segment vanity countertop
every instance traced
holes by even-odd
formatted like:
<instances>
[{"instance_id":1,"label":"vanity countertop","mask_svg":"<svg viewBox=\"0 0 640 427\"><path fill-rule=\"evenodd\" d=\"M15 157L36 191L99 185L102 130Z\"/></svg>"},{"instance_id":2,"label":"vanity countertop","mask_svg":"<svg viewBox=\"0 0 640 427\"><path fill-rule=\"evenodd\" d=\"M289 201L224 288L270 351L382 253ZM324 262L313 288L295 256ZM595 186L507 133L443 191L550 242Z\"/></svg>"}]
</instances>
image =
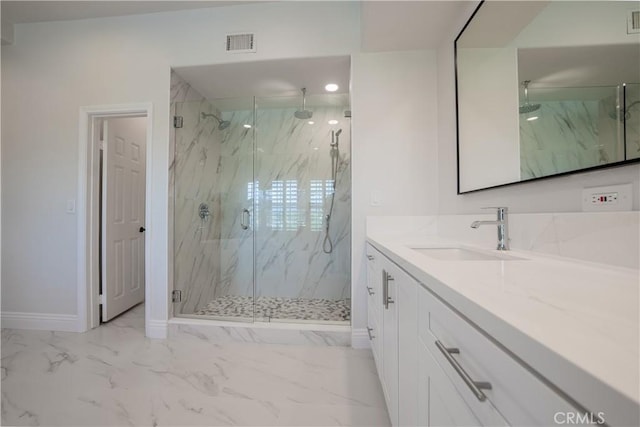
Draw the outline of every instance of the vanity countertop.
<instances>
[{"instance_id":1,"label":"vanity countertop","mask_svg":"<svg viewBox=\"0 0 640 427\"><path fill-rule=\"evenodd\" d=\"M375 247L484 331L556 386L593 412L603 411L611 425L622 424L629 414L638 414L640 366L639 271L537 254L532 252L513 250L507 253L524 260L494 261L444 261L431 258L411 249L422 247L473 247L435 237L393 237L368 233L368 241Z\"/></svg>"}]
</instances>

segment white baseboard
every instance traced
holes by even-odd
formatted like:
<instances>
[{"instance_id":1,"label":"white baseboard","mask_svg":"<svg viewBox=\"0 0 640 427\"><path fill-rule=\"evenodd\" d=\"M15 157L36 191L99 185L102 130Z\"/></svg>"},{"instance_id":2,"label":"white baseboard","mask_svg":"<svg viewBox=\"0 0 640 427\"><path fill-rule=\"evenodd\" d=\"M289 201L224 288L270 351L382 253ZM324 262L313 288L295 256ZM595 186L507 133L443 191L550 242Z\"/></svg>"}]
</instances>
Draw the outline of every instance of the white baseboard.
<instances>
[{"instance_id":1,"label":"white baseboard","mask_svg":"<svg viewBox=\"0 0 640 427\"><path fill-rule=\"evenodd\" d=\"M370 342L368 333L366 327L361 329L353 329L352 331L351 344L352 348L359 349L366 349L370 348Z\"/></svg>"},{"instance_id":2,"label":"white baseboard","mask_svg":"<svg viewBox=\"0 0 640 427\"><path fill-rule=\"evenodd\" d=\"M66 315L46 313L10 312L1 312L1 328L37 330L56 331L71 332L78 332L78 315Z\"/></svg>"},{"instance_id":3,"label":"white baseboard","mask_svg":"<svg viewBox=\"0 0 640 427\"><path fill-rule=\"evenodd\" d=\"M159 339L166 339L168 336L168 322L160 320L153 320L147 319L145 323L145 334L148 338Z\"/></svg>"}]
</instances>

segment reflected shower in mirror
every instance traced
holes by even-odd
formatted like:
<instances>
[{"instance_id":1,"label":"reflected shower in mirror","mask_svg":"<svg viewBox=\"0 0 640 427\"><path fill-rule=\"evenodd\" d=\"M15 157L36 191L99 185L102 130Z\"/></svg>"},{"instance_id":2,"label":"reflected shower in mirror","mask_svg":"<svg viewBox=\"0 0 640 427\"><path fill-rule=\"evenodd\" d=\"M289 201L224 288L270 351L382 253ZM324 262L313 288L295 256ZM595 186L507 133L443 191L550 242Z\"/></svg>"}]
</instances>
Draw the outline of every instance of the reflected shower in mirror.
<instances>
[{"instance_id":1,"label":"reflected shower in mirror","mask_svg":"<svg viewBox=\"0 0 640 427\"><path fill-rule=\"evenodd\" d=\"M637 3L621 1L595 2L583 1L482 2L456 40L456 78L458 125L458 192L462 193L530 180L629 163L640 158L640 95L640 32L627 25L627 18L639 7Z\"/></svg>"}]
</instances>

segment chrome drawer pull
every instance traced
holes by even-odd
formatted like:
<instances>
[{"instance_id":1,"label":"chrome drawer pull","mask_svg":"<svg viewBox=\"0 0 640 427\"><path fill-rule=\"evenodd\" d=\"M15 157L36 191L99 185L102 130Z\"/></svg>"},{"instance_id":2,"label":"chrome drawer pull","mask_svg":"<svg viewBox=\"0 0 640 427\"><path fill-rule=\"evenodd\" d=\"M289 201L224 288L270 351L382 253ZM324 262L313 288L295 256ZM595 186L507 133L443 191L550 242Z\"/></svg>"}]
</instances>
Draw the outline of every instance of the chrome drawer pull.
<instances>
[{"instance_id":1,"label":"chrome drawer pull","mask_svg":"<svg viewBox=\"0 0 640 427\"><path fill-rule=\"evenodd\" d=\"M372 287L368 287L367 285L367 289L368 293L370 296L375 295L375 292L374 292Z\"/></svg>"},{"instance_id":2,"label":"chrome drawer pull","mask_svg":"<svg viewBox=\"0 0 640 427\"><path fill-rule=\"evenodd\" d=\"M370 340L372 340L376 337L373 335L372 334L373 328L367 327L367 329L368 335Z\"/></svg>"},{"instance_id":3,"label":"chrome drawer pull","mask_svg":"<svg viewBox=\"0 0 640 427\"><path fill-rule=\"evenodd\" d=\"M387 291L385 300L386 302L386 306L384 306L388 309L389 304L395 303L394 302L394 301L389 295L389 288L388 290L389 285L389 281L394 281L393 275L392 277L391 274L387 273L386 272L387 277L386 278L386 283Z\"/></svg>"},{"instance_id":4,"label":"chrome drawer pull","mask_svg":"<svg viewBox=\"0 0 640 427\"><path fill-rule=\"evenodd\" d=\"M394 303L394 301L389 295L389 281L393 281L395 279L387 271L383 269L382 272L382 290L383 294L382 299L383 305L385 309L389 309L389 304Z\"/></svg>"},{"instance_id":5,"label":"chrome drawer pull","mask_svg":"<svg viewBox=\"0 0 640 427\"><path fill-rule=\"evenodd\" d=\"M388 273L383 268L382 273L382 302L385 309L389 308L387 302L388 298Z\"/></svg>"},{"instance_id":6,"label":"chrome drawer pull","mask_svg":"<svg viewBox=\"0 0 640 427\"><path fill-rule=\"evenodd\" d=\"M492 389L490 382L481 382L473 381L471 378L451 354L458 354L461 352L456 348L446 348L439 340L435 340L435 344L455 370L461 377L465 383L471 390L479 401L483 401L486 400L486 396L482 391L482 389Z\"/></svg>"},{"instance_id":7,"label":"chrome drawer pull","mask_svg":"<svg viewBox=\"0 0 640 427\"><path fill-rule=\"evenodd\" d=\"M367 254L368 261L369 260L373 260L375 259L374 256Z\"/></svg>"}]
</instances>

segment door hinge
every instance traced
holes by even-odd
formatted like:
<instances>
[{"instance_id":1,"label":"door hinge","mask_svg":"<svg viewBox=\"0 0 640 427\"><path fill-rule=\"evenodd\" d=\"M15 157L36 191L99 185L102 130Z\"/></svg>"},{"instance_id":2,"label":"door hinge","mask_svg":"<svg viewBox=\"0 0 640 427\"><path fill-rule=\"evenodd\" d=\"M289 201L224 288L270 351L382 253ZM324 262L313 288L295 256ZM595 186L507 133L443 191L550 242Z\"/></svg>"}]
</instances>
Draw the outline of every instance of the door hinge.
<instances>
[{"instance_id":1,"label":"door hinge","mask_svg":"<svg viewBox=\"0 0 640 427\"><path fill-rule=\"evenodd\" d=\"M99 294L98 297L98 303L104 305L106 302L106 295L104 294Z\"/></svg>"},{"instance_id":2,"label":"door hinge","mask_svg":"<svg viewBox=\"0 0 640 427\"><path fill-rule=\"evenodd\" d=\"M174 126L174 128L182 128L183 126L183 117L181 116L174 116L174 122L173 120Z\"/></svg>"},{"instance_id":3,"label":"door hinge","mask_svg":"<svg viewBox=\"0 0 640 427\"><path fill-rule=\"evenodd\" d=\"M173 290L171 296L172 294L172 303L177 303L182 301L182 291L180 290Z\"/></svg>"}]
</instances>

